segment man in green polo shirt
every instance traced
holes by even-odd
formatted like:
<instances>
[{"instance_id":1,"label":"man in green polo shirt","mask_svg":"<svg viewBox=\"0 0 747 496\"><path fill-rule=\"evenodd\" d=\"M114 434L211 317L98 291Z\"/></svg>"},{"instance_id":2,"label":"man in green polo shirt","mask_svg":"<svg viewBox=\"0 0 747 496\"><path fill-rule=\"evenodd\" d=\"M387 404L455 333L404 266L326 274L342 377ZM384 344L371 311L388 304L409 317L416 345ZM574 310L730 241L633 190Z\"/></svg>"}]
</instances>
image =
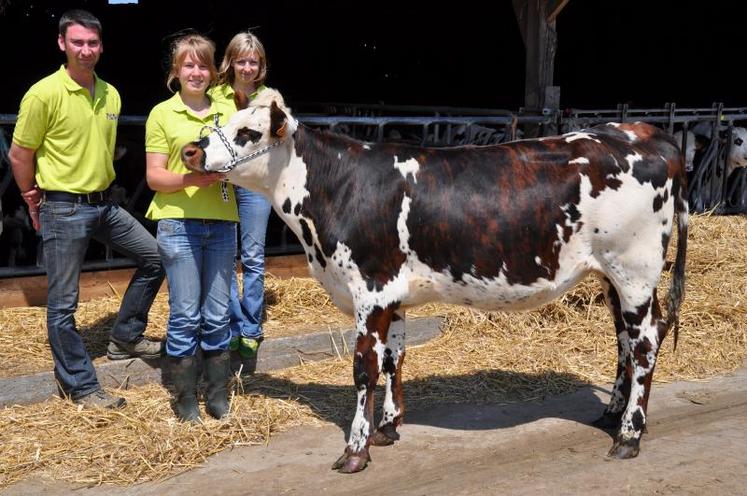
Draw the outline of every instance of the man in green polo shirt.
<instances>
[{"instance_id":1,"label":"man in green polo shirt","mask_svg":"<svg viewBox=\"0 0 747 496\"><path fill-rule=\"evenodd\" d=\"M126 400L108 394L101 387L83 341L76 328L74 316L78 302L80 270L91 238L110 245L136 262L138 267L123 298L117 319L112 329L107 355L111 359L138 357L157 358L162 354L162 343L143 338L148 312L163 280L164 274L154 238L140 223L108 197L108 189L115 176L113 164L117 125L121 104L117 90L97 76L94 69L103 50L100 21L84 10L71 10L62 15L59 25L58 47L66 54L67 63L56 72L33 85L22 100L9 154L15 179L27 204L34 228L41 232L48 283L47 322L49 341L55 365L55 374L62 393L78 404L111 408L122 407Z\"/></svg>"}]
</instances>

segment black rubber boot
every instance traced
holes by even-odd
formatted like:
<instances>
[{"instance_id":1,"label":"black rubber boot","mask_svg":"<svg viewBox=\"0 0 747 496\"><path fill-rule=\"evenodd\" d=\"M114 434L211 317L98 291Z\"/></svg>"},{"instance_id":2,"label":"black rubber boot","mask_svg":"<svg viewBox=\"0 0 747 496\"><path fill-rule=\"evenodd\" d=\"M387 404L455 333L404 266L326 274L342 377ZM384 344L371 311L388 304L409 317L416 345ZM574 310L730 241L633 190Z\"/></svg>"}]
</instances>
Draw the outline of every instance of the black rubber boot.
<instances>
[{"instance_id":1,"label":"black rubber boot","mask_svg":"<svg viewBox=\"0 0 747 496\"><path fill-rule=\"evenodd\" d=\"M198 379L197 366L197 361L195 356L189 357L169 357L171 377L173 382L175 393L175 411L179 420L186 422L198 422L200 419L197 396L197 383Z\"/></svg>"},{"instance_id":2,"label":"black rubber boot","mask_svg":"<svg viewBox=\"0 0 747 496\"><path fill-rule=\"evenodd\" d=\"M227 388L230 377L230 356L228 350L224 351L216 351L204 352L204 378L206 385L206 412L216 419L222 418L227 415L229 411L228 392Z\"/></svg>"}]
</instances>

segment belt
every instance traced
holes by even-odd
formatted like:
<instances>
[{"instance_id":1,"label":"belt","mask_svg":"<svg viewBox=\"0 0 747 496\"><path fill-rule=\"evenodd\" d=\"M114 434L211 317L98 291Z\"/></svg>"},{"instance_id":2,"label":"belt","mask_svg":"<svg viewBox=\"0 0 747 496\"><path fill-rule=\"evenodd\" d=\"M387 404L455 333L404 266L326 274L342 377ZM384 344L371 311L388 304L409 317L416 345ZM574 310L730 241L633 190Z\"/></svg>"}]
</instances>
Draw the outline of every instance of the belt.
<instances>
[{"instance_id":1,"label":"belt","mask_svg":"<svg viewBox=\"0 0 747 496\"><path fill-rule=\"evenodd\" d=\"M207 224L212 224L225 223L232 222L234 221L230 221L221 219L211 219L189 218L185 218L184 220L198 223Z\"/></svg>"},{"instance_id":2,"label":"belt","mask_svg":"<svg viewBox=\"0 0 747 496\"><path fill-rule=\"evenodd\" d=\"M60 191L44 191L44 201L56 201L76 203L99 204L108 200L109 196L109 189L103 191L97 192L79 194Z\"/></svg>"}]
</instances>

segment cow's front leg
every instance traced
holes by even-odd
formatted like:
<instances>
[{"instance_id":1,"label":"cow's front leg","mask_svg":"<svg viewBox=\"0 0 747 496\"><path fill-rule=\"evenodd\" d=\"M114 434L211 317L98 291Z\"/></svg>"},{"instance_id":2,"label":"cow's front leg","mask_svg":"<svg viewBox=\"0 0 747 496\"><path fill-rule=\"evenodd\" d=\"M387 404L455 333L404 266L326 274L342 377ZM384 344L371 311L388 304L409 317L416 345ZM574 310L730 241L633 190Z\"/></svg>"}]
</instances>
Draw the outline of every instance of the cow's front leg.
<instances>
[{"instance_id":1,"label":"cow's front leg","mask_svg":"<svg viewBox=\"0 0 747 496\"><path fill-rule=\"evenodd\" d=\"M370 460L369 449L373 423L374 392L381 368L383 351L382 342L386 342L386 336L393 314L393 309L389 308L385 309L375 307L367 312L357 310L356 315L358 334L356 344L353 368L354 381L357 392L356 412L351 427L348 444L343 454L333 465L332 469L338 469L344 473L353 473L364 469Z\"/></svg>"},{"instance_id":2,"label":"cow's front leg","mask_svg":"<svg viewBox=\"0 0 747 496\"><path fill-rule=\"evenodd\" d=\"M629 350L631 374L629 398L621 419L620 428L608 456L621 459L632 458L638 455L640 448L640 440L646 425L647 406L658 350L665 331L660 333L659 326L660 314L655 293L648 303L624 313L624 317L629 337Z\"/></svg>"},{"instance_id":3,"label":"cow's front leg","mask_svg":"<svg viewBox=\"0 0 747 496\"><path fill-rule=\"evenodd\" d=\"M402 388L402 367L405 356L405 345L406 323L404 310L395 313L389 330L383 358L382 369L386 379L385 390L381 421L372 436L371 444L378 446L390 445L400 438L395 428L401 425L405 410L404 403L404 396Z\"/></svg>"}]
</instances>

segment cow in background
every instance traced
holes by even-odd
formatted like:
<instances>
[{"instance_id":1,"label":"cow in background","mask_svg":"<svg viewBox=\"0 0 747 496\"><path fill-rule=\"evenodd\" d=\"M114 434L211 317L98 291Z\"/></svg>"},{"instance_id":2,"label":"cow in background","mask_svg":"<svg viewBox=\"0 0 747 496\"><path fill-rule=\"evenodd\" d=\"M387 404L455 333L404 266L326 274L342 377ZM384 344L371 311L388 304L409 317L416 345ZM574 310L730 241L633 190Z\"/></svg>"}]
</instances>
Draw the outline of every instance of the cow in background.
<instances>
[{"instance_id":1,"label":"cow in background","mask_svg":"<svg viewBox=\"0 0 747 496\"><path fill-rule=\"evenodd\" d=\"M717 206L727 213L747 213L747 129L740 127L731 127L731 139L728 143L728 128L723 127L713 139L712 130L713 126L711 122L700 122L687 132L685 148L686 167L688 176L690 206L697 211L707 211ZM683 131L677 131L673 136L678 144L682 147ZM719 165L717 152L725 154L723 168Z\"/></svg>"},{"instance_id":2,"label":"cow in background","mask_svg":"<svg viewBox=\"0 0 747 496\"><path fill-rule=\"evenodd\" d=\"M368 143L298 125L278 92L267 89L223 126L182 149L182 159L192 171L223 171L230 182L263 193L304 245L311 271L342 310L356 317L357 336L352 371L358 398L347 447L332 468L355 473L368 465L370 445L389 445L400 437L396 430L403 420L402 366L404 358L404 311L408 307L438 300L492 310L528 310L553 300L591 273L598 275L613 318L618 341L617 375L610 402L597 424L618 430L609 457L635 458L647 420L646 411L658 349L673 326L676 340L679 308L683 297L688 218L687 183L682 155L673 138L660 129L644 123L608 124L555 137L515 141L499 145L429 148L389 143ZM667 317L662 316L657 290L676 216L678 241L672 283L666 299ZM374 429L374 390L381 373L386 378L382 417ZM247 105L239 98L237 108Z\"/></svg>"},{"instance_id":3,"label":"cow in background","mask_svg":"<svg viewBox=\"0 0 747 496\"><path fill-rule=\"evenodd\" d=\"M725 143L726 135L724 132L720 133L722 141L722 146L729 146L729 152L727 157L726 174L728 178L738 167L747 167L747 129L740 127L734 127L732 130L732 138L731 143ZM686 147L684 152L686 164L686 170L689 172L695 170L695 164L698 163L699 154L707 145L711 139L711 127L710 123L700 123L687 132ZM682 131L678 131L672 136L682 149L682 143L683 135Z\"/></svg>"}]
</instances>

